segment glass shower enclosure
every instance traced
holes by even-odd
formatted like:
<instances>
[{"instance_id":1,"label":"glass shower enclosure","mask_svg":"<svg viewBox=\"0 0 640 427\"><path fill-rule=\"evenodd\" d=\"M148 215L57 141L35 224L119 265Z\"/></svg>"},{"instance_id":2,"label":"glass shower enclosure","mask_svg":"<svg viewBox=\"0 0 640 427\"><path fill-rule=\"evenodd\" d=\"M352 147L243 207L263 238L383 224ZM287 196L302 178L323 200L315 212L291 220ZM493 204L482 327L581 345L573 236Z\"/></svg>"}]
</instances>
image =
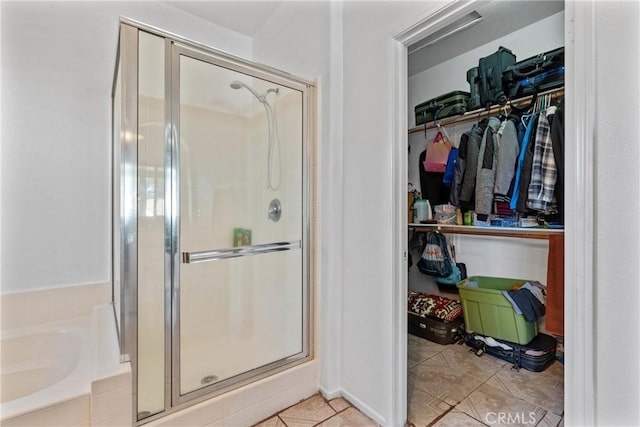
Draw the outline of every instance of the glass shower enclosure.
<instances>
[{"instance_id":1,"label":"glass shower enclosure","mask_svg":"<svg viewBox=\"0 0 640 427\"><path fill-rule=\"evenodd\" d=\"M300 78L208 48L133 21L122 19L113 91L113 301L119 328L122 358L132 363L134 383L134 422L141 423L161 417L190 403L224 392L311 358L310 225L310 129L314 84Z\"/></svg>"}]
</instances>

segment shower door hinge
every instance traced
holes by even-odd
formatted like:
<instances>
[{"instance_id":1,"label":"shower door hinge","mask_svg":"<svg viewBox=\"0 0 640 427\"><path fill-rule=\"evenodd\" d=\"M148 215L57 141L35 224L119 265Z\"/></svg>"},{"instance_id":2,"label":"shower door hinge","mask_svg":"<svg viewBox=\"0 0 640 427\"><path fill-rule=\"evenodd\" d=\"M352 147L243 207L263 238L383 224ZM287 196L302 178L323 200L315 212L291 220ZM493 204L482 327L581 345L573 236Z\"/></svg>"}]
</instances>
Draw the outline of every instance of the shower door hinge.
<instances>
[{"instance_id":1,"label":"shower door hinge","mask_svg":"<svg viewBox=\"0 0 640 427\"><path fill-rule=\"evenodd\" d=\"M407 252L405 249L403 252L403 261L405 261L406 263L407 259Z\"/></svg>"}]
</instances>

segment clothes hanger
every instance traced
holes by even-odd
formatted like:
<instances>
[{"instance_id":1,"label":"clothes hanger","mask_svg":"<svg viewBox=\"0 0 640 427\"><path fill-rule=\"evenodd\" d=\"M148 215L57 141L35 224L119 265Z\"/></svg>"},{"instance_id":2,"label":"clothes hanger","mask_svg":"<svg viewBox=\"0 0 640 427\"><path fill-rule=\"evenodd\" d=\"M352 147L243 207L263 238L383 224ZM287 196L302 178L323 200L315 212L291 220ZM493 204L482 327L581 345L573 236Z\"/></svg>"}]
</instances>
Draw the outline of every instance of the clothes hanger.
<instances>
[{"instance_id":1,"label":"clothes hanger","mask_svg":"<svg viewBox=\"0 0 640 427\"><path fill-rule=\"evenodd\" d=\"M451 144L452 139L449 135L445 127L438 122L435 123L440 132L442 132L442 133L447 140L448 140L449 144Z\"/></svg>"},{"instance_id":2,"label":"clothes hanger","mask_svg":"<svg viewBox=\"0 0 640 427\"><path fill-rule=\"evenodd\" d=\"M532 113L525 113L521 115L520 120L523 126L526 128L528 123L526 122L536 113L530 112Z\"/></svg>"},{"instance_id":3,"label":"clothes hanger","mask_svg":"<svg viewBox=\"0 0 640 427\"><path fill-rule=\"evenodd\" d=\"M423 111L423 115L424 131L424 135L425 141L427 138L427 124L426 115L426 111L427 110ZM437 111L436 114L437 116Z\"/></svg>"},{"instance_id":4,"label":"clothes hanger","mask_svg":"<svg viewBox=\"0 0 640 427\"><path fill-rule=\"evenodd\" d=\"M529 104L524 107L520 108L514 106L512 101L510 98L508 104L512 111L519 115L523 118L529 112L535 114L537 104L539 100L538 97L537 91L534 90L534 92L530 101Z\"/></svg>"},{"instance_id":5,"label":"clothes hanger","mask_svg":"<svg viewBox=\"0 0 640 427\"><path fill-rule=\"evenodd\" d=\"M508 115L507 106L506 104L500 107L498 116L497 117L501 122L507 119Z\"/></svg>"},{"instance_id":6,"label":"clothes hanger","mask_svg":"<svg viewBox=\"0 0 640 427\"><path fill-rule=\"evenodd\" d=\"M527 108L520 111L524 111L522 113L520 119L523 126L527 127L528 122L527 122L531 117L536 115L537 113L538 104L540 100L538 99L537 98L537 93L534 92L534 96L535 102L532 101L527 107ZM516 111L518 111L517 108Z\"/></svg>"}]
</instances>

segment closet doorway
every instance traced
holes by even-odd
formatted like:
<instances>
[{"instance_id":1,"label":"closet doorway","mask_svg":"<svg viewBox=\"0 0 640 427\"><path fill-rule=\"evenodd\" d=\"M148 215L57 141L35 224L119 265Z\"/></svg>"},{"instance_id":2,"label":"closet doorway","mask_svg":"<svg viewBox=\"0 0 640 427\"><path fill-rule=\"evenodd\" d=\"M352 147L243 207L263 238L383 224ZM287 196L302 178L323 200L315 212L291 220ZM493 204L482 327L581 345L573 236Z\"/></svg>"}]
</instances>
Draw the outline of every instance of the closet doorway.
<instances>
[{"instance_id":1,"label":"closet doorway","mask_svg":"<svg viewBox=\"0 0 640 427\"><path fill-rule=\"evenodd\" d=\"M419 40L430 36L437 41L436 46L448 40L464 38L465 32L447 37L432 36L447 25L474 11L474 5L454 3L434 13L423 22L400 34L395 38L399 43L396 50L396 73L399 83L395 88L399 91L406 91L397 95L398 108L409 106L406 112L397 114L395 124L397 142L406 141L405 145L398 148L395 167L397 213L396 218L396 243L398 251L402 256L396 267L396 276L401 284L398 290L397 300L399 301L397 317L398 327L397 342L402 349L401 341L407 339L406 330L406 302L407 292L414 286L411 282L413 278L410 267L408 275L405 262L409 254L406 248L408 247L407 230L409 225L406 193L407 185L407 178L410 172L406 166L410 160L411 154L401 150L411 144L411 134L407 135L407 129L414 127L414 119L412 109L417 102L412 102L412 80L416 80L411 74L415 61L409 60L407 66L402 62L406 60L406 55ZM416 375L412 374L411 369L415 366L419 366L433 379L433 372L441 372L446 368L452 370L470 369L462 367L454 368L452 364L454 360L458 361L462 360L461 354L466 353L467 348L460 346L451 347L438 351L437 347L430 346L429 341L425 346L421 338L410 337L406 355L409 359L407 365L403 365L396 371L397 383L399 389L404 381L409 387L406 404L409 416L408 421L416 423L411 417L424 410L432 418L418 422L427 425L448 421L443 418L447 416L460 417L468 416L475 420L486 424L492 421L487 419L482 420L477 418L483 414L469 414L464 409L473 406L473 402L465 401L471 394L481 389L481 386L488 387L492 386L489 380L494 377L493 386L502 386L503 390L508 387L500 377L496 375L497 371L467 393L463 390L446 390L449 392L433 396L433 390L436 385L433 381L429 384L429 390L423 390L416 386ZM458 249L458 261L467 263L471 270L468 274L496 276L500 275L500 265L490 266L477 260L486 259L486 253L511 254L520 239L513 242L504 237L484 236L453 236L452 240ZM563 409L565 405L574 403L565 401L563 406L557 404L559 399L555 398L549 403L534 405L538 407L530 411L538 422L544 419L552 423L559 422L564 414ZM539 266L529 265L530 271L543 271L542 275L538 274L542 279L546 280L546 254L548 247L545 241L525 242L524 252L534 252L534 258L543 258ZM566 36L569 31L564 28L564 21L572 21L568 16L565 20L564 4L560 2L555 4L558 9L538 18L536 22L546 20L560 22L560 46L566 46L565 39L573 44L574 39ZM491 44L495 51L503 40L509 40L505 33L489 41L483 41L477 37L471 38L477 46L472 46L468 38L466 51L458 46L458 51L449 47L440 49L445 52L455 52L455 56L460 56L472 49L477 49L479 45ZM458 73L462 75L461 84L457 87L447 88L445 83L435 89L439 92L447 92L451 90L469 90L464 77L469 66L462 65ZM446 62L454 62L451 57L447 58L433 52L429 55L434 62L430 68L436 68ZM579 188L582 193L589 193L589 189L576 182L576 176L572 176L570 169L567 173L567 179L572 180L571 187ZM521 43L513 46L519 60L524 59L530 56L527 52L521 51ZM419 390L415 393L421 394L420 405L412 405L412 390ZM589 366L589 360L579 359L574 359L570 362L581 367ZM427 290L440 291L438 287L431 283L419 290ZM530 374L540 379L544 373L536 374L521 370L518 374L522 376ZM588 222L588 219L578 219L574 217L568 220L579 223L581 229L585 227L582 221ZM568 50L568 61L574 61L572 46ZM454 128L452 139L459 138L461 131ZM511 33L517 32L532 24L524 25L519 28L510 29ZM511 277L527 277L528 270L515 275ZM584 318L584 307L577 307L576 311ZM536 53L543 52L548 49L541 45ZM569 99L568 108L572 108L576 106ZM574 79L567 77L567 86L572 83ZM400 396L397 408L403 407ZM421 135L425 144L430 136L427 130L427 140ZM422 101L428 99L428 95L422 94ZM402 373L403 367L406 374L408 367L409 373L404 377ZM466 32L471 32L475 25L471 25ZM571 8L569 14L575 14L575 8ZM571 325L573 331L581 326ZM505 6L507 2L493 2ZM490 3L483 3L488 7L496 4ZM508 273L502 273L503 277L510 277ZM430 364L433 368L431 372L427 369ZM521 396L513 396L517 399L524 400ZM570 87L568 91L575 97L573 92ZM569 140L576 135L567 135ZM415 258L411 268L415 269ZM489 356L485 356L484 360L491 360ZM575 372L575 367L566 375L571 375L571 371ZM476 55L476 60L484 54ZM484 369L475 366L471 369ZM553 386L558 389L557 381ZM574 262L583 262L574 258ZM461 423L465 419L456 419ZM437 79L432 78L429 82L433 82ZM560 380L565 376L560 373ZM581 144L585 141L575 141ZM576 162L570 162L575 167ZM573 287L573 282L568 284Z\"/></svg>"}]
</instances>

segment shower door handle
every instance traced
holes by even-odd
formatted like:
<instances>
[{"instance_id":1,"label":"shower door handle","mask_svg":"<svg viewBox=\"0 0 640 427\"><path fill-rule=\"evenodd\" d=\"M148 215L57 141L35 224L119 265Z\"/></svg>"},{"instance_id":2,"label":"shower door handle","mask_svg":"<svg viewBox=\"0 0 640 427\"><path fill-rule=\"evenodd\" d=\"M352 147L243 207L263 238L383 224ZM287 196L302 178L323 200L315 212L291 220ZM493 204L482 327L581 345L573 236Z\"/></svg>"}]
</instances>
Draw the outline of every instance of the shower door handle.
<instances>
[{"instance_id":1,"label":"shower door handle","mask_svg":"<svg viewBox=\"0 0 640 427\"><path fill-rule=\"evenodd\" d=\"M213 261L231 258L249 256L283 251L301 248L301 241L278 242L256 245L243 246L228 248L204 251L182 252L182 262L186 264L191 264L203 262Z\"/></svg>"}]
</instances>

